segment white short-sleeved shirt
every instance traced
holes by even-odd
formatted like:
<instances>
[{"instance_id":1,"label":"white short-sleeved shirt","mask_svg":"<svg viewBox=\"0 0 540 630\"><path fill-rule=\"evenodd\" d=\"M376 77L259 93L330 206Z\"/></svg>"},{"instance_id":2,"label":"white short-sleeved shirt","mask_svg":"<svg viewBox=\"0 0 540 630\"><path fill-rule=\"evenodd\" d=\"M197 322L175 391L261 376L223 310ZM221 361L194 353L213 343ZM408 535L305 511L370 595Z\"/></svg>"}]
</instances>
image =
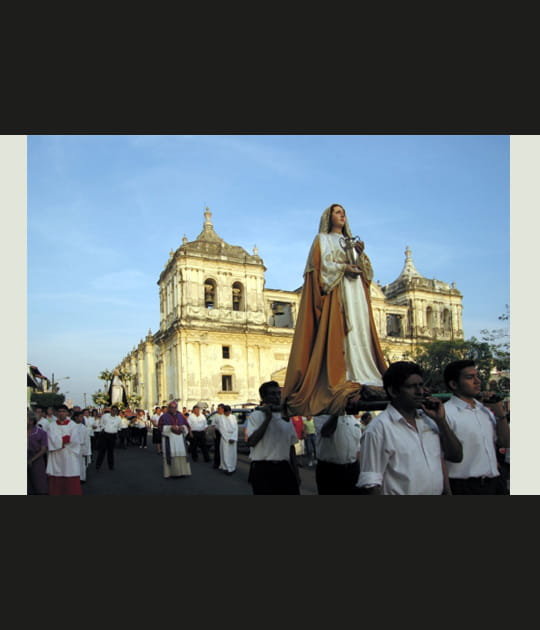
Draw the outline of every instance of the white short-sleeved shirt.
<instances>
[{"instance_id":1,"label":"white short-sleeved shirt","mask_svg":"<svg viewBox=\"0 0 540 630\"><path fill-rule=\"evenodd\" d=\"M283 419L280 412L273 412L272 417L264 435L255 446L250 448L250 459L253 461L270 460L275 461L288 460L290 455L290 447L299 441L296 431L292 422ZM248 437L257 429L262 425L266 418L264 411L260 410L255 410L248 416L247 425L247 433Z\"/></svg>"},{"instance_id":2,"label":"white short-sleeved shirt","mask_svg":"<svg viewBox=\"0 0 540 630\"><path fill-rule=\"evenodd\" d=\"M188 417L188 422L190 426L192 431L196 432L199 431L203 431L207 428L208 424L206 417L201 413L198 417L195 413L190 413Z\"/></svg>"},{"instance_id":3,"label":"white short-sleeved shirt","mask_svg":"<svg viewBox=\"0 0 540 630\"><path fill-rule=\"evenodd\" d=\"M118 414L114 416L108 413L104 413L101 418L101 422L102 430L106 433L117 433L121 428L121 418Z\"/></svg>"},{"instance_id":4,"label":"white short-sleeved shirt","mask_svg":"<svg viewBox=\"0 0 540 630\"><path fill-rule=\"evenodd\" d=\"M338 417L336 429L332 436L327 438L322 437L320 433L322 427L331 416L329 415L320 415L313 418L316 430L316 447L317 459L323 461L338 464L347 464L356 462L358 452L360 449L360 443L362 432L360 420L353 415L343 415Z\"/></svg>"},{"instance_id":5,"label":"white short-sleeved shirt","mask_svg":"<svg viewBox=\"0 0 540 630\"><path fill-rule=\"evenodd\" d=\"M452 396L444 405L448 424L463 445L463 459L460 463L446 462L448 477L464 479L470 477L495 477L499 475L495 445L496 437L496 420L492 412L479 401L475 401L475 407L456 396Z\"/></svg>"},{"instance_id":6,"label":"white short-sleeved shirt","mask_svg":"<svg viewBox=\"0 0 540 630\"><path fill-rule=\"evenodd\" d=\"M412 427L390 403L387 408L371 421L361 437L360 474L357 486L381 485L381 494L388 495L396 494L405 495L440 495L443 491L442 453L437 425L426 415L419 411L416 418L417 431Z\"/></svg>"}]
</instances>

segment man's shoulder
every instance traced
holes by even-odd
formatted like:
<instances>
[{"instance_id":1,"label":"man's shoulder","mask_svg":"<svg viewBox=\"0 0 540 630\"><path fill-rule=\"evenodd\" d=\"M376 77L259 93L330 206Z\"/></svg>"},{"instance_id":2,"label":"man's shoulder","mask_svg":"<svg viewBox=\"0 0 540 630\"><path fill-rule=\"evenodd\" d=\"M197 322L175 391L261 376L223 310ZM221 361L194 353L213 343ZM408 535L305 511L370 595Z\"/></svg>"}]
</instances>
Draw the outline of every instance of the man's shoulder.
<instances>
[{"instance_id":1,"label":"man's shoulder","mask_svg":"<svg viewBox=\"0 0 540 630\"><path fill-rule=\"evenodd\" d=\"M380 432L384 431L386 428L392 426L397 415L399 415L397 411L389 405L378 414L370 421L365 430L364 434L368 433L372 433L377 431Z\"/></svg>"},{"instance_id":2,"label":"man's shoulder","mask_svg":"<svg viewBox=\"0 0 540 630\"><path fill-rule=\"evenodd\" d=\"M466 403L456 396L451 396L451 398L444 403L445 412L452 414L466 408Z\"/></svg>"}]
</instances>

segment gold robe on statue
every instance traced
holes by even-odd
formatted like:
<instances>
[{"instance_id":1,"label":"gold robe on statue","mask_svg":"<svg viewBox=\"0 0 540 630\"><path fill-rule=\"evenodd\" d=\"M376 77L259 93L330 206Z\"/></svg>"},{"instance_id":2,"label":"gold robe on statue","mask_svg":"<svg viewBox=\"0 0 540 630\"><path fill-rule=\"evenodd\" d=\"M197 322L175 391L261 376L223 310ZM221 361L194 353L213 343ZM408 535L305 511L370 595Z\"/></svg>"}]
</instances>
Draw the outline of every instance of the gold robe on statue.
<instances>
[{"instance_id":1,"label":"gold robe on statue","mask_svg":"<svg viewBox=\"0 0 540 630\"><path fill-rule=\"evenodd\" d=\"M356 347L345 336L350 332L353 319L358 323L358 314L353 312L354 306L347 302L347 297L359 290L362 294L355 294L355 299L365 300L364 306L369 322L362 322L368 347L364 344L364 351L371 366L370 371L377 380L368 384L378 386L382 384L381 376L387 367L380 345L372 312L369 287L373 274L368 257L363 252L356 262L362 269L362 275L352 280L345 278L342 268L346 262L345 251L341 254L343 258L337 258L336 241L332 241L335 260L332 269L333 276L322 279L321 256L331 257L327 244L329 240L328 234L318 233L311 248L304 276L304 283L282 397L285 413L289 415L315 416L323 414L343 414L349 397L361 391L363 383L347 378L351 371L351 362L347 355L346 348ZM356 364L366 362L362 356L355 356ZM345 235L351 235L348 225ZM350 282L345 289L344 282Z\"/></svg>"}]
</instances>

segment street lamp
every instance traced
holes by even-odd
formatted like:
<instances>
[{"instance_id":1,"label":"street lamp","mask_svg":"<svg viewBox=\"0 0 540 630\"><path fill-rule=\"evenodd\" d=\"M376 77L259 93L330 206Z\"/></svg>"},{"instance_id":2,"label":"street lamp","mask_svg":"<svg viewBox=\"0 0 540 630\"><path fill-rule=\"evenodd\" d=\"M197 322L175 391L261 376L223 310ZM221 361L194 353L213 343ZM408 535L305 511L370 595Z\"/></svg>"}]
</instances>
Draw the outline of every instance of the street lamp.
<instances>
[{"instance_id":1,"label":"street lamp","mask_svg":"<svg viewBox=\"0 0 540 630\"><path fill-rule=\"evenodd\" d=\"M57 393L55 391L55 385L58 385L58 382L62 380L70 379L70 376L63 377L55 381L54 377L54 373L52 373L51 386L51 390L53 393Z\"/></svg>"}]
</instances>

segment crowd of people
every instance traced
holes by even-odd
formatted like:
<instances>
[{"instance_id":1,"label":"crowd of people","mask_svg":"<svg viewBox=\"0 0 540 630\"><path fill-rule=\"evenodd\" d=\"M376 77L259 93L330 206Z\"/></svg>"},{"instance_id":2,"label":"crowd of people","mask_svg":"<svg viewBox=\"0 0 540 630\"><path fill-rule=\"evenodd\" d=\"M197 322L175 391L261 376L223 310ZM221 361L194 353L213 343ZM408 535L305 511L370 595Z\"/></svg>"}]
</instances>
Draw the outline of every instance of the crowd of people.
<instances>
[{"instance_id":1,"label":"crowd of people","mask_svg":"<svg viewBox=\"0 0 540 630\"><path fill-rule=\"evenodd\" d=\"M152 413L142 409L120 409L116 403L102 409L81 408L77 405L71 409L63 404L45 409L38 405L27 411L28 456L27 494L32 495L80 495L87 478L87 470L91 466L98 472L105 463L110 471L115 470L115 449L148 448L150 438L156 453L163 458L163 478L191 476L190 461L196 462L200 452L205 462L211 462L209 439L220 439L214 452L214 465L229 476L236 472L237 458L236 442L238 434L236 417L232 415L231 406L220 404L215 414L214 407L201 409L197 404L189 410L185 407L179 413L177 401L171 401L168 405L156 406Z\"/></svg>"},{"instance_id":2,"label":"crowd of people","mask_svg":"<svg viewBox=\"0 0 540 630\"><path fill-rule=\"evenodd\" d=\"M247 419L246 432L250 463L248 481L254 494L300 494L301 480L299 467L314 468L317 494L447 494L510 494L509 427L509 402L481 391L481 382L473 360L451 362L444 370L444 378L450 394L446 402L428 394L420 365L407 361L392 362L383 375L383 386L389 400L382 411L361 412L361 403L352 404L341 414L321 414L317 416L286 416L281 387L273 380L260 386L260 405L251 411ZM238 423L229 405L218 404L216 414L197 406L179 411L177 402L173 400L168 405L154 408L153 413L142 410L122 410L113 405L102 410L59 407L43 409L38 406L27 414L28 442L28 494L81 495L90 465L97 471L106 463L110 471L115 469L115 449L148 448L148 436L156 453L163 459L163 478L189 477L192 473L191 464L200 457L227 475L233 475L237 467Z\"/></svg>"}]
</instances>

